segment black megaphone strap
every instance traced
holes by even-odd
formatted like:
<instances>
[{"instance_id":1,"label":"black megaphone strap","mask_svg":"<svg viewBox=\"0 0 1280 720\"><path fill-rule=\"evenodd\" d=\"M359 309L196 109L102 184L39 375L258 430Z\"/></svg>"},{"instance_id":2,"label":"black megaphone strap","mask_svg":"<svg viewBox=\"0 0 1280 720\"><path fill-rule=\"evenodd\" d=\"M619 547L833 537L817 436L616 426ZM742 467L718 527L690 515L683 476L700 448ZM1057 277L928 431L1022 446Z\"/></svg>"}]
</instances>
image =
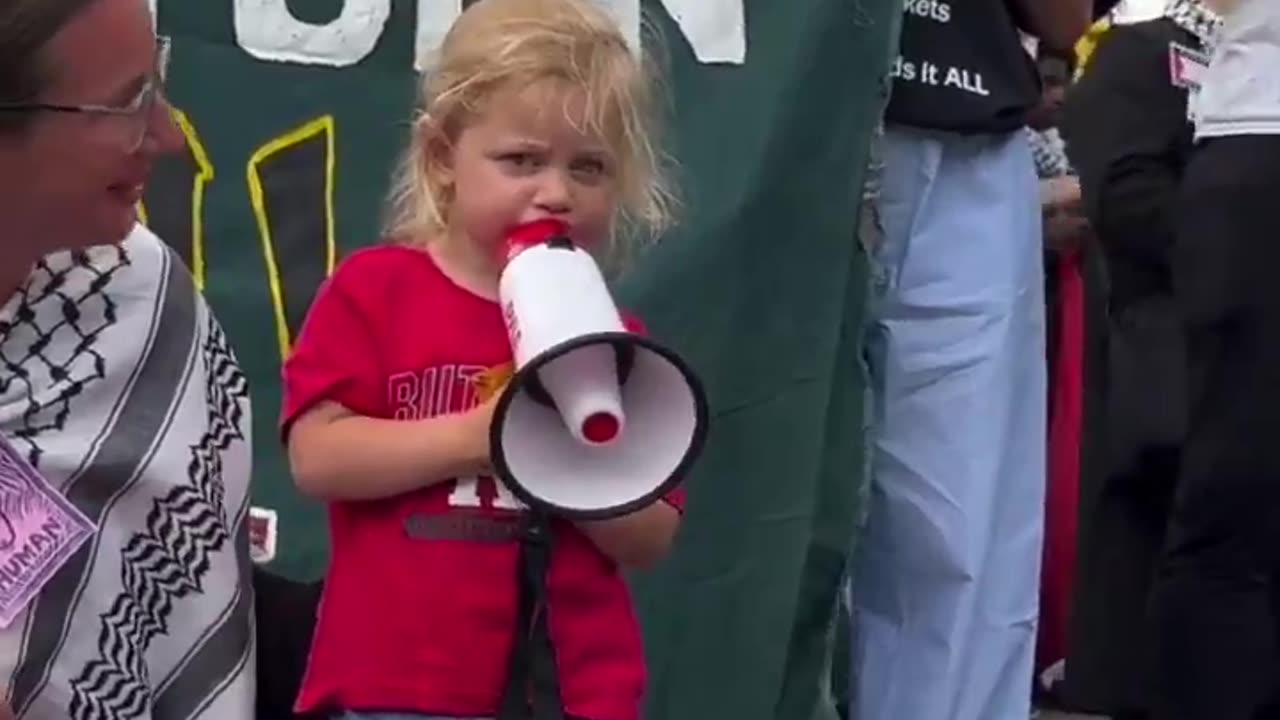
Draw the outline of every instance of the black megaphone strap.
<instances>
[{"instance_id":1,"label":"black megaphone strap","mask_svg":"<svg viewBox=\"0 0 1280 720\"><path fill-rule=\"evenodd\" d=\"M551 532L549 519L543 514L535 511L530 513L523 529L518 568L518 604L515 639L508 665L508 675L497 720L566 720L560 690L556 658L548 627L547 579L551 550Z\"/></svg>"}]
</instances>

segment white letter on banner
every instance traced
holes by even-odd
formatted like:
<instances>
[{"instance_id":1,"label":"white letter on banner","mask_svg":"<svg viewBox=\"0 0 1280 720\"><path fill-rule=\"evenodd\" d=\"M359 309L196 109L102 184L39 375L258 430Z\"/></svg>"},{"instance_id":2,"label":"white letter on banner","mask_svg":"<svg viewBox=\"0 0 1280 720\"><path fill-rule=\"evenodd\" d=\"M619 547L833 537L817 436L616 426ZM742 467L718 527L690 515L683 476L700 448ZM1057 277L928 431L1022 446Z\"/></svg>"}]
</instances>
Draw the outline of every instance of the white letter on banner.
<instances>
[{"instance_id":1,"label":"white letter on banner","mask_svg":"<svg viewBox=\"0 0 1280 720\"><path fill-rule=\"evenodd\" d=\"M721 63L744 64L746 54L746 40L744 0L662 0L662 3L688 40L698 60L705 64Z\"/></svg>"},{"instance_id":2,"label":"white letter on banner","mask_svg":"<svg viewBox=\"0 0 1280 720\"><path fill-rule=\"evenodd\" d=\"M433 59L433 56L440 48L449 29L462 11L463 0L418 0L417 7L418 16L415 49L415 69L420 72L425 71Z\"/></svg>"},{"instance_id":3,"label":"white letter on banner","mask_svg":"<svg viewBox=\"0 0 1280 720\"><path fill-rule=\"evenodd\" d=\"M698 60L705 64L719 63L740 64L745 63L746 43L744 0L662 0L662 3L688 40ZM423 71L432 56L439 48L447 31L462 10L462 0L418 0L418 21L415 69ZM641 13L641 0L594 0L612 16L633 48L640 43Z\"/></svg>"},{"instance_id":4,"label":"white letter on banner","mask_svg":"<svg viewBox=\"0 0 1280 720\"><path fill-rule=\"evenodd\" d=\"M744 64L746 51L744 0L662 0L663 5L689 42L698 60L703 64L721 63ZM637 47L640 40L641 20L641 0L595 0L614 17L632 47Z\"/></svg>"},{"instance_id":5,"label":"white letter on banner","mask_svg":"<svg viewBox=\"0 0 1280 720\"><path fill-rule=\"evenodd\" d=\"M633 49L639 47L641 18L640 0L595 0L596 4L600 6L611 15L618 24L627 41Z\"/></svg>"},{"instance_id":6,"label":"white letter on banner","mask_svg":"<svg viewBox=\"0 0 1280 720\"><path fill-rule=\"evenodd\" d=\"M340 67L354 65L371 53L378 42L390 13L390 0L345 0L339 17L323 26L299 21L290 11L285 0L234 0L234 23L237 43L249 54L262 60Z\"/></svg>"},{"instance_id":7,"label":"white letter on banner","mask_svg":"<svg viewBox=\"0 0 1280 720\"><path fill-rule=\"evenodd\" d=\"M448 31L463 9L463 0L417 0L417 25L415 55L415 69L420 72L428 69L435 53L439 50ZM639 0L594 0L608 10L619 24L631 45L635 47L639 37L640 15Z\"/></svg>"}]
</instances>

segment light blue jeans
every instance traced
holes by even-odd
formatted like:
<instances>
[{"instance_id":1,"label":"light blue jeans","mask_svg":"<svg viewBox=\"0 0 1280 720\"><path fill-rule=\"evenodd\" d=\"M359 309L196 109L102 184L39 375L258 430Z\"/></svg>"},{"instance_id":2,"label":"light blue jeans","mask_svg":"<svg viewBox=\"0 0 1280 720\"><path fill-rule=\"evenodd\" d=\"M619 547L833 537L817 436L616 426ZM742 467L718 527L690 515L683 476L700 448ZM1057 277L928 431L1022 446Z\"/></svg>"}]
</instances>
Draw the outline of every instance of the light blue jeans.
<instances>
[{"instance_id":1,"label":"light blue jeans","mask_svg":"<svg viewBox=\"0 0 1280 720\"><path fill-rule=\"evenodd\" d=\"M1041 224L1037 181L1026 136L1018 131L1002 137L966 137L892 128L885 130L879 211L884 233L873 253L878 271L868 352L874 383L872 485L867 526L852 587L852 716L861 720L1026 720L1030 709L1045 494L1046 375Z\"/></svg>"}]
</instances>

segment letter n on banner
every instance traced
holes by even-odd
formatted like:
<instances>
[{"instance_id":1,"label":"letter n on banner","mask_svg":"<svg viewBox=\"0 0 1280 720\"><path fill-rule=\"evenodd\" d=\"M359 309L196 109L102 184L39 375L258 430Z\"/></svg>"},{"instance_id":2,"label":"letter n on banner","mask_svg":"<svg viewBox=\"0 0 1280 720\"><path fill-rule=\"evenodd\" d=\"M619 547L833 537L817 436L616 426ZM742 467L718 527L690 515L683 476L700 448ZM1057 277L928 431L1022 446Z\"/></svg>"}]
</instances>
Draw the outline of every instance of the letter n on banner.
<instances>
[{"instance_id":1,"label":"letter n on banner","mask_svg":"<svg viewBox=\"0 0 1280 720\"><path fill-rule=\"evenodd\" d=\"M300 327L317 288L333 270L336 260L334 204L335 167L335 133L333 116L325 115L292 130L260 147L249 160L247 172L250 200L258 225L274 313L276 332L282 360L288 355L294 335Z\"/></svg>"}]
</instances>

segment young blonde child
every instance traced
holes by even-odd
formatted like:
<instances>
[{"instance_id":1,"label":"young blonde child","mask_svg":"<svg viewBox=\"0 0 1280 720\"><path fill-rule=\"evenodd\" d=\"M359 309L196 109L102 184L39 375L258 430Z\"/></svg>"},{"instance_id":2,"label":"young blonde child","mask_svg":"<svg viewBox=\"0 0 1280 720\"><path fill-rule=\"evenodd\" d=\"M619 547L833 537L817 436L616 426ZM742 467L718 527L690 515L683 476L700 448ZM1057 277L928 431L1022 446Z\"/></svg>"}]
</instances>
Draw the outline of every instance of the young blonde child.
<instances>
[{"instance_id":1,"label":"young blonde child","mask_svg":"<svg viewBox=\"0 0 1280 720\"><path fill-rule=\"evenodd\" d=\"M505 692L516 652L522 519L528 511L491 473L488 439L494 391L512 358L497 297L499 247L511 227L550 217L567 224L571 238L585 248L603 248L621 221L658 227L667 220L667 199L649 136L655 93L650 74L611 20L588 0L480 0L461 14L424 79L422 106L396 186L386 243L351 254L320 291L286 367L282 428L296 482L303 493L328 501L332 554L311 655L296 709L347 718L496 718L511 693ZM587 720L636 720L645 678L640 635L620 568L649 566L666 554L681 519L680 490L624 518L594 522L551 521L552 551L546 577L547 622L564 714Z\"/></svg>"}]
</instances>

